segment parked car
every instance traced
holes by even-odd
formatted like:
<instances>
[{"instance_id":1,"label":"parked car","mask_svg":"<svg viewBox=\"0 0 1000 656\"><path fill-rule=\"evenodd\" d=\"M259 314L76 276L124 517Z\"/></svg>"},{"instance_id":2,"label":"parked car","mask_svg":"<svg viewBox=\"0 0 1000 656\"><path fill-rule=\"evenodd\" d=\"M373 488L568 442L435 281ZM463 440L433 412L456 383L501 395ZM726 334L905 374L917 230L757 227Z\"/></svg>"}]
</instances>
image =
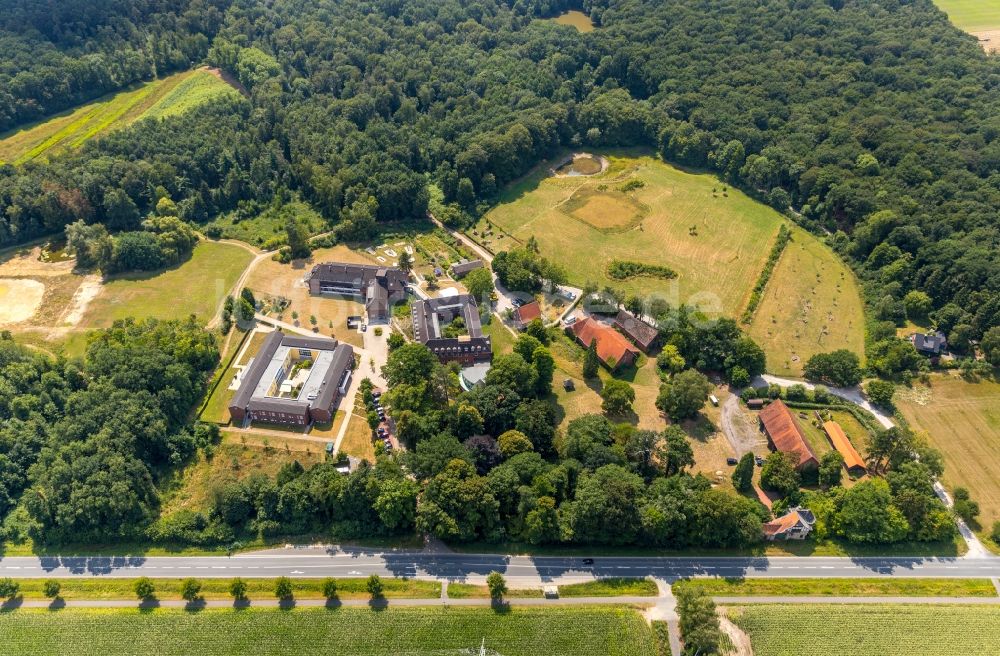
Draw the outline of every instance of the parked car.
<instances>
[{"instance_id":1,"label":"parked car","mask_svg":"<svg viewBox=\"0 0 1000 656\"><path fill-rule=\"evenodd\" d=\"M361 330L362 332L366 332L367 330L367 324L364 324L364 322L361 326Z\"/></svg>"},{"instance_id":2,"label":"parked car","mask_svg":"<svg viewBox=\"0 0 1000 656\"><path fill-rule=\"evenodd\" d=\"M593 565L594 563L594 559L592 558L584 558L582 562L583 562L584 565Z\"/></svg>"},{"instance_id":3,"label":"parked car","mask_svg":"<svg viewBox=\"0 0 1000 656\"><path fill-rule=\"evenodd\" d=\"M377 390L372 392L372 397L375 399L380 399L382 392Z\"/></svg>"},{"instance_id":4,"label":"parked car","mask_svg":"<svg viewBox=\"0 0 1000 656\"><path fill-rule=\"evenodd\" d=\"M730 457L728 458L727 459L727 465L734 466L738 464L738 460L736 458Z\"/></svg>"},{"instance_id":5,"label":"parked car","mask_svg":"<svg viewBox=\"0 0 1000 656\"><path fill-rule=\"evenodd\" d=\"M755 459L757 466L763 466L764 462L764 458L760 456L756 456Z\"/></svg>"}]
</instances>

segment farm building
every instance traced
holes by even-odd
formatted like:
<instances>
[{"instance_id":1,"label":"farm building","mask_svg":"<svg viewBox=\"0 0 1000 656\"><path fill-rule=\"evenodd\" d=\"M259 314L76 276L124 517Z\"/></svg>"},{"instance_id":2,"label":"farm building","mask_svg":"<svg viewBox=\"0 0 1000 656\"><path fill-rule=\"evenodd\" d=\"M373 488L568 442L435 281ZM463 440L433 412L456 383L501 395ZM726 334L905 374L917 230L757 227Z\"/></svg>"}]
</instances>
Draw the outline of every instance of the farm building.
<instances>
[{"instance_id":1,"label":"farm building","mask_svg":"<svg viewBox=\"0 0 1000 656\"><path fill-rule=\"evenodd\" d=\"M763 408L765 404L763 399L756 398L750 399L746 402L748 408L753 409L759 409L758 410Z\"/></svg>"},{"instance_id":2,"label":"farm building","mask_svg":"<svg viewBox=\"0 0 1000 656\"><path fill-rule=\"evenodd\" d=\"M230 415L235 424L246 424L254 421L305 426L314 422L324 423L332 421L335 404L346 391L349 384L354 362L352 347L332 339L292 336L276 331L269 334L258 352L240 377L239 387L229 407Z\"/></svg>"},{"instance_id":3,"label":"farm building","mask_svg":"<svg viewBox=\"0 0 1000 656\"><path fill-rule=\"evenodd\" d=\"M844 458L845 466L850 473L857 475L863 475L867 470L865 463L863 459L853 445L842 428L837 422L831 421L823 422L823 428L829 440L834 447Z\"/></svg>"},{"instance_id":4,"label":"farm building","mask_svg":"<svg viewBox=\"0 0 1000 656\"><path fill-rule=\"evenodd\" d=\"M514 313L514 320L516 327L520 330L524 330L530 322L536 319L540 319L542 315L540 304L536 301L532 301L517 308Z\"/></svg>"},{"instance_id":5,"label":"farm building","mask_svg":"<svg viewBox=\"0 0 1000 656\"><path fill-rule=\"evenodd\" d=\"M771 541L779 539L788 539L801 540L806 538L812 530L815 523L815 516L810 510L799 507L793 507L785 514L772 521L764 523L762 527L765 539Z\"/></svg>"},{"instance_id":6,"label":"farm building","mask_svg":"<svg viewBox=\"0 0 1000 656\"><path fill-rule=\"evenodd\" d=\"M455 361L466 365L492 361L491 337L483 335L478 307L474 298L467 294L414 301L411 312L414 339L428 347L442 362ZM446 336L446 328L460 318L466 334L450 337Z\"/></svg>"},{"instance_id":7,"label":"farm building","mask_svg":"<svg viewBox=\"0 0 1000 656\"><path fill-rule=\"evenodd\" d=\"M634 364L639 355L639 351L622 335L615 330L591 318L587 317L573 324L570 328L579 343L587 349L595 339L597 344L597 353L601 361L611 370L615 370L622 366L630 366Z\"/></svg>"},{"instance_id":8,"label":"farm building","mask_svg":"<svg viewBox=\"0 0 1000 656\"><path fill-rule=\"evenodd\" d=\"M647 353L657 340L659 334L657 329L653 326L638 318L626 310L620 310L615 319L615 327L629 338L642 352Z\"/></svg>"},{"instance_id":9,"label":"farm building","mask_svg":"<svg viewBox=\"0 0 1000 656\"><path fill-rule=\"evenodd\" d=\"M463 261L453 264L451 268L452 274L455 279L461 279L471 271L482 268L483 264L482 260L476 259L475 260Z\"/></svg>"},{"instance_id":10,"label":"farm building","mask_svg":"<svg viewBox=\"0 0 1000 656\"><path fill-rule=\"evenodd\" d=\"M364 298L369 323L388 323L390 316L390 306L405 299L405 289L409 274L398 268L369 265L338 263L323 263L314 266L307 280L312 295L331 294Z\"/></svg>"},{"instance_id":11,"label":"farm building","mask_svg":"<svg viewBox=\"0 0 1000 656\"><path fill-rule=\"evenodd\" d=\"M813 470L818 469L818 460L806 441L804 433L796 418L784 402L778 399L760 411L758 418L761 427L767 436L770 446L774 449L791 455L798 471Z\"/></svg>"}]
</instances>

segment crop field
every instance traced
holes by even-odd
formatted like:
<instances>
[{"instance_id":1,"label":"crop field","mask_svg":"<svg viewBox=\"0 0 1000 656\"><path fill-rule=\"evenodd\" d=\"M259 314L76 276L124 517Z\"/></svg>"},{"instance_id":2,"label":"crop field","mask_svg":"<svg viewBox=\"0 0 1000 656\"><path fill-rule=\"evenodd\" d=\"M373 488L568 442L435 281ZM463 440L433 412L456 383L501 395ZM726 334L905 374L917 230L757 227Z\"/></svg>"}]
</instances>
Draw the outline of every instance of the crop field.
<instances>
[{"instance_id":1,"label":"crop field","mask_svg":"<svg viewBox=\"0 0 1000 656\"><path fill-rule=\"evenodd\" d=\"M533 234L544 255L567 267L570 283L581 287L587 280L644 295L658 294L672 303L717 302L727 316L738 316L764 262L782 219L777 212L720 183L714 176L684 172L650 156L633 156L627 153L603 153L611 162L606 172L594 176L552 177L547 162L503 192L500 204L486 215L475 232L492 229L493 236L477 238L493 251L511 247L511 241L525 242ZM668 281L642 277L620 282L607 277L606 267L613 258L666 266L678 272L678 280ZM643 186L623 192L625 182L642 182ZM500 239L497 234L506 232L511 236Z\"/></svg>"},{"instance_id":2,"label":"crop field","mask_svg":"<svg viewBox=\"0 0 1000 656\"><path fill-rule=\"evenodd\" d=\"M943 481L950 490L959 485L968 488L972 498L980 504L982 513L978 521L988 529L994 521L1000 520L1000 384L993 381L968 382L957 376L933 376L929 386L916 386L911 390L902 389L897 393L896 404L913 429L925 436L943 455L945 467Z\"/></svg>"},{"instance_id":3,"label":"crop field","mask_svg":"<svg viewBox=\"0 0 1000 656\"><path fill-rule=\"evenodd\" d=\"M871 605L769 605L729 608L730 619L750 637L755 656L910 656L920 654L939 656L984 656L996 654L1000 638L1000 615L995 606Z\"/></svg>"},{"instance_id":4,"label":"crop field","mask_svg":"<svg viewBox=\"0 0 1000 656\"><path fill-rule=\"evenodd\" d=\"M496 613L490 609L394 608L380 611L341 608L336 610L316 609L215 611L66 610L58 612L22 610L3 616L5 650L21 655L73 654L79 656L129 655L134 654L226 656L251 653L261 656L295 653L346 654L353 656L455 656L476 653L483 641L489 654L508 656L580 656L654 656L656 648L652 631L635 610L616 608L548 609L514 609L507 613Z\"/></svg>"},{"instance_id":5,"label":"crop field","mask_svg":"<svg viewBox=\"0 0 1000 656\"><path fill-rule=\"evenodd\" d=\"M190 258L181 264L163 271L128 274L113 277L103 285L99 294L91 301L81 326L87 329L107 327L115 320L126 317L171 319L184 318L192 314L206 322L210 319L252 259L252 254L244 248L223 243L201 242L195 248Z\"/></svg>"},{"instance_id":6,"label":"crop field","mask_svg":"<svg viewBox=\"0 0 1000 656\"><path fill-rule=\"evenodd\" d=\"M787 245L768 283L762 300L749 327L749 333L765 350L768 356L768 372L780 375L801 375L804 364L813 354L845 348L860 355L864 354L864 318L859 289L853 274L844 262L826 246L803 230L796 228L792 232L792 239Z\"/></svg>"},{"instance_id":7,"label":"crop field","mask_svg":"<svg viewBox=\"0 0 1000 656\"><path fill-rule=\"evenodd\" d=\"M127 90L106 96L77 108L7 133L0 136L0 162L22 163L51 153L79 147L88 140L110 131L124 127L139 119L148 117L163 118L180 113L221 95L239 93L207 68L183 72L137 85Z\"/></svg>"}]
</instances>

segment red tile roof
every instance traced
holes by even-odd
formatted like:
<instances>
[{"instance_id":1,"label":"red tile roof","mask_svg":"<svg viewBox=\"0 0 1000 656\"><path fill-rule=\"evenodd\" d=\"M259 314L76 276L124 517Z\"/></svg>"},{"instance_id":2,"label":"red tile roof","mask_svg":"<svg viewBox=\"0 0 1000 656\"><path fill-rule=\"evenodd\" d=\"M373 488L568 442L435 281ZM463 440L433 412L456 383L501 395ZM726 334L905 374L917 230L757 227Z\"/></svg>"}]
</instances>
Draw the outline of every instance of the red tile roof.
<instances>
[{"instance_id":1,"label":"red tile roof","mask_svg":"<svg viewBox=\"0 0 1000 656\"><path fill-rule=\"evenodd\" d=\"M866 469L866 465L863 459L848 438L839 424L833 421L828 421L823 424L824 430L834 447L844 458L845 464L848 469L857 468Z\"/></svg>"},{"instance_id":2,"label":"red tile roof","mask_svg":"<svg viewBox=\"0 0 1000 656\"><path fill-rule=\"evenodd\" d=\"M606 363L614 361L616 366L626 360L633 360L639 355L639 351L619 332L588 317L573 324L572 329L576 337L581 344L588 348L596 338L597 344L597 353L602 362Z\"/></svg>"},{"instance_id":3,"label":"red tile roof","mask_svg":"<svg viewBox=\"0 0 1000 656\"><path fill-rule=\"evenodd\" d=\"M795 526L800 522L800 514L794 510L786 514L762 525L762 530L766 536L778 536L783 534Z\"/></svg>"},{"instance_id":4,"label":"red tile roof","mask_svg":"<svg viewBox=\"0 0 1000 656\"><path fill-rule=\"evenodd\" d=\"M519 322L523 324L526 324L533 320L541 317L541 309L539 304L536 300L517 308L517 314Z\"/></svg>"},{"instance_id":5,"label":"red tile roof","mask_svg":"<svg viewBox=\"0 0 1000 656\"><path fill-rule=\"evenodd\" d=\"M759 418L776 450L791 454L798 470L809 466L814 467L818 466L818 461L805 439L803 431L791 411L781 400L777 399L759 412Z\"/></svg>"}]
</instances>

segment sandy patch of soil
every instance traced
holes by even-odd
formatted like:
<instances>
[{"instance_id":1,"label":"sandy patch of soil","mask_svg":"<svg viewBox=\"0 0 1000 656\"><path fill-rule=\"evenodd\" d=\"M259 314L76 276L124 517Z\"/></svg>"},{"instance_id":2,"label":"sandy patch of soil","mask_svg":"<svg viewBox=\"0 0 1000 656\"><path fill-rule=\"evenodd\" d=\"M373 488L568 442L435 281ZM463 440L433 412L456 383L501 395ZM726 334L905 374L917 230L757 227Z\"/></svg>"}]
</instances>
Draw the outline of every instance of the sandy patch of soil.
<instances>
[{"instance_id":1,"label":"sandy patch of soil","mask_svg":"<svg viewBox=\"0 0 1000 656\"><path fill-rule=\"evenodd\" d=\"M752 656L754 654L749 636L732 622L728 618L725 614L725 609L718 609L720 624L720 628L723 633L728 636L733 646L731 650L727 651L728 656Z\"/></svg>"},{"instance_id":2,"label":"sandy patch of soil","mask_svg":"<svg viewBox=\"0 0 1000 656\"><path fill-rule=\"evenodd\" d=\"M588 177L603 173L607 170L610 164L609 160L605 157L601 156L596 156L590 153L582 152L580 153L574 153L569 157L559 162L550 169L550 174L556 178L579 177ZM578 160L597 160L600 164L599 170L591 170L588 166L586 171L576 171L568 173L560 173L559 171L566 165L576 162Z\"/></svg>"},{"instance_id":3,"label":"sandy patch of soil","mask_svg":"<svg viewBox=\"0 0 1000 656\"><path fill-rule=\"evenodd\" d=\"M978 32L972 32L973 36L977 37L981 45L987 53L993 54L995 55L1000 54L1000 29L996 30L990 30Z\"/></svg>"},{"instance_id":4,"label":"sandy patch of soil","mask_svg":"<svg viewBox=\"0 0 1000 656\"><path fill-rule=\"evenodd\" d=\"M88 275L83 280L71 299L66 311L60 321L61 324L75 327L83 318L90 303L100 292L102 288L100 275Z\"/></svg>"},{"instance_id":5,"label":"sandy patch of soil","mask_svg":"<svg viewBox=\"0 0 1000 656\"><path fill-rule=\"evenodd\" d=\"M27 279L11 279L0 279L0 325L16 324L29 319L37 312L45 293L45 285L39 281Z\"/></svg>"},{"instance_id":6,"label":"sandy patch of soil","mask_svg":"<svg viewBox=\"0 0 1000 656\"><path fill-rule=\"evenodd\" d=\"M52 277L64 275L71 273L76 263L75 259L59 262L44 262L39 259L41 255L41 246L30 247L18 251L0 263L0 277L28 276L35 277Z\"/></svg>"}]
</instances>

